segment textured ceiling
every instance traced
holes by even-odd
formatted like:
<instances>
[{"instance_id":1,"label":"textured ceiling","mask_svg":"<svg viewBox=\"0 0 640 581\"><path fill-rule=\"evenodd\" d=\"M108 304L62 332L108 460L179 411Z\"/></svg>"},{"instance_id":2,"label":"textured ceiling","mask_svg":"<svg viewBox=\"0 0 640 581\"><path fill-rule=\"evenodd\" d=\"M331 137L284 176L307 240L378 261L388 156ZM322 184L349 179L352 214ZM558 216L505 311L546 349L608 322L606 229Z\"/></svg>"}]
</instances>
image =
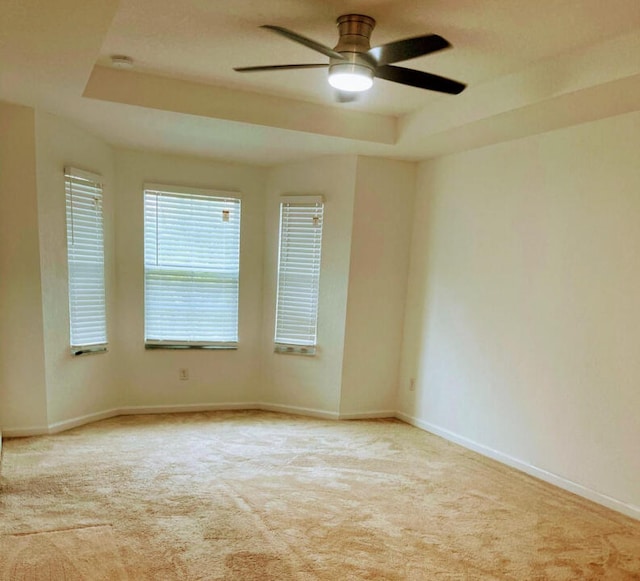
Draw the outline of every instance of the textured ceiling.
<instances>
[{"instance_id":1,"label":"textured ceiling","mask_svg":"<svg viewBox=\"0 0 640 581\"><path fill-rule=\"evenodd\" d=\"M269 2L205 0L67 0L0 0L0 99L37 106L72 119L115 144L242 160L265 164L304 156L347 152L417 159L523 135L523 128L544 130L640 108L640 2L636 0L502 0L358 1L282 0ZM367 14L378 21L372 36L372 45L426 33L439 33L451 42L454 48L401 64L468 82L468 90L456 97L396 85L377 78L373 89L357 103L335 104L323 70L238 74L231 69L235 66L312 62L323 62L325 57L261 28L261 24L281 25L333 47L337 40L335 18L349 12ZM120 74L107 67L113 54L123 54L135 59L134 72Z\"/></svg>"}]
</instances>

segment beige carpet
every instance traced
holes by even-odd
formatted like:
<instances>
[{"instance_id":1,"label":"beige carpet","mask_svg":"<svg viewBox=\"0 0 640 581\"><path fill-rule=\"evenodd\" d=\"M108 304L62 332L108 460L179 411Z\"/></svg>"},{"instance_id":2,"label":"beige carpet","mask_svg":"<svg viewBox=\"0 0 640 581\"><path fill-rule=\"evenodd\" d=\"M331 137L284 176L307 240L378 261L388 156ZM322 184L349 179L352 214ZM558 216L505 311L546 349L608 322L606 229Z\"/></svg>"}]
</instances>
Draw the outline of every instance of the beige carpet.
<instances>
[{"instance_id":1,"label":"beige carpet","mask_svg":"<svg viewBox=\"0 0 640 581\"><path fill-rule=\"evenodd\" d=\"M98 526L58 531L12 535L2 537L1 562L0 579L15 581L52 581L56 580L81 581L88 579L104 581L119 581L129 579L121 562L118 550L113 540L110 526Z\"/></svg>"},{"instance_id":2,"label":"beige carpet","mask_svg":"<svg viewBox=\"0 0 640 581\"><path fill-rule=\"evenodd\" d=\"M208 413L114 418L53 436L6 441L0 500L0 569L2 581L20 579L239 580L494 580L640 580L640 523L579 498L394 420L332 422L260 412L214 412Z\"/></svg>"}]
</instances>

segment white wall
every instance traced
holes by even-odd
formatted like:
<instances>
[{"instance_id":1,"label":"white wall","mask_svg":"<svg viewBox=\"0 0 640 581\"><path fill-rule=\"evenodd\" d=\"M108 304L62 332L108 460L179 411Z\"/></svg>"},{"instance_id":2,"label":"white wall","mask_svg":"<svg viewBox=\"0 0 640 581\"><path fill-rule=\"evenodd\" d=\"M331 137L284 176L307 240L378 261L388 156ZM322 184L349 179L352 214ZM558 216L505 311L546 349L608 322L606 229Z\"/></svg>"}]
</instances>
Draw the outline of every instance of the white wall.
<instances>
[{"instance_id":1,"label":"white wall","mask_svg":"<svg viewBox=\"0 0 640 581\"><path fill-rule=\"evenodd\" d=\"M46 387L43 341L43 319L41 295L40 259L39 252L34 109L0 102L0 426L6 431L27 428L40 429L47 424Z\"/></svg>"},{"instance_id":2,"label":"white wall","mask_svg":"<svg viewBox=\"0 0 640 581\"><path fill-rule=\"evenodd\" d=\"M59 117L41 112L36 112L36 139L40 252L44 322L44 344L47 382L48 419L49 425L115 408L119 405L118 388L113 376L117 366L113 351L115 333L114 222L114 171L113 152L106 143ZM105 238L105 274L108 336L111 346L106 353L78 356L71 355L69 348L69 322L64 167L68 165L99 174L104 178L103 203Z\"/></svg>"},{"instance_id":3,"label":"white wall","mask_svg":"<svg viewBox=\"0 0 640 581\"><path fill-rule=\"evenodd\" d=\"M124 150L116 150L117 194L116 238L118 327L116 348L120 365L120 383L123 389L123 404L127 406L179 406L254 402L260 383L259 375L262 286L263 220L265 170L257 167L199 159ZM143 186L145 182L242 192L240 305L239 310L239 349L234 351L192 350L144 350ZM179 368L189 368L189 381L180 381L178 375Z\"/></svg>"},{"instance_id":4,"label":"white wall","mask_svg":"<svg viewBox=\"0 0 640 581\"><path fill-rule=\"evenodd\" d=\"M640 408L640 309L637 302L640 295L640 114L635 113L421 163L415 212L399 405L402 412L432 427L560 477L632 507L628 512L640 515L640 422L637 415ZM409 377L417 377L418 389L414 394L407 389Z\"/></svg>"},{"instance_id":5,"label":"white wall","mask_svg":"<svg viewBox=\"0 0 640 581\"><path fill-rule=\"evenodd\" d=\"M264 266L265 270L262 384L264 388L262 401L279 406L310 410L336 416L339 411L348 284L352 222L357 160L355 156L329 156L310 161L276 166L269 171L267 189L265 253ZM318 323L318 350L315 357L273 353L273 346L277 269L279 210L280 196L284 194L313 195L321 194L325 198Z\"/></svg>"},{"instance_id":6,"label":"white wall","mask_svg":"<svg viewBox=\"0 0 640 581\"><path fill-rule=\"evenodd\" d=\"M396 408L396 396L402 338L415 188L416 164L377 158L358 157L350 262L348 297L340 411L341 415L374 414L390 415Z\"/></svg>"}]
</instances>

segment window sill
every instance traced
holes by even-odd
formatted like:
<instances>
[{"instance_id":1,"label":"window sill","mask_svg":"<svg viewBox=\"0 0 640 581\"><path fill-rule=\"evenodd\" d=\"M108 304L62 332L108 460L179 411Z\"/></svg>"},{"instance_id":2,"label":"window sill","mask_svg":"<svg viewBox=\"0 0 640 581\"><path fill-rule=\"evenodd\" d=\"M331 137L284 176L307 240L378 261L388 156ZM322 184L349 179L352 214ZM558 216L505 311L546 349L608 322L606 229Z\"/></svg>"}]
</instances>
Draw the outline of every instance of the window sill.
<instances>
[{"instance_id":1,"label":"window sill","mask_svg":"<svg viewBox=\"0 0 640 581\"><path fill-rule=\"evenodd\" d=\"M192 344L170 343L145 343L145 349L148 350L219 350L238 350L238 344L221 345L211 344Z\"/></svg>"},{"instance_id":2,"label":"window sill","mask_svg":"<svg viewBox=\"0 0 640 581\"><path fill-rule=\"evenodd\" d=\"M274 352L280 354L296 355L307 356L316 356L316 346L289 345L281 344L275 344L274 348Z\"/></svg>"},{"instance_id":3,"label":"window sill","mask_svg":"<svg viewBox=\"0 0 640 581\"><path fill-rule=\"evenodd\" d=\"M95 354L102 353L107 353L107 345L97 345L96 346L76 347L71 347L71 354L74 356L79 356Z\"/></svg>"}]
</instances>

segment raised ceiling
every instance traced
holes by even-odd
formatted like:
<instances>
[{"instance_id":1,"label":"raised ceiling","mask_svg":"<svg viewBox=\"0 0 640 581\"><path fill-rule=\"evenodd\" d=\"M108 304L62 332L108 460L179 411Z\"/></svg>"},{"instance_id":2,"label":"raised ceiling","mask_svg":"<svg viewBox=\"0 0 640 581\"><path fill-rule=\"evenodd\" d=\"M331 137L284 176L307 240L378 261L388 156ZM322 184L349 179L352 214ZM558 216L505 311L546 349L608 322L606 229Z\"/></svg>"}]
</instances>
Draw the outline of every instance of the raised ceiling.
<instances>
[{"instance_id":1,"label":"raised ceiling","mask_svg":"<svg viewBox=\"0 0 640 581\"><path fill-rule=\"evenodd\" d=\"M408 159L422 159L640 108L640 2L636 0L558 0L363 1L281 0L272 2L191 0L57 0L0 0L0 99L34 106L65 116L117 145L268 164L302 157L334 153L358 153ZM242 74L232 71L235 66L325 61L323 56L261 28L261 23L284 26L333 47L337 40L335 19L343 13L365 13L378 21L371 40L374 45L426 33L437 33L448 39L455 48L409 61L405 65L467 82L469 88L459 96L447 96L376 80L373 89L357 103L335 104L323 69ZM134 59L135 67L130 73L109 68L111 54L124 54Z\"/></svg>"}]
</instances>

